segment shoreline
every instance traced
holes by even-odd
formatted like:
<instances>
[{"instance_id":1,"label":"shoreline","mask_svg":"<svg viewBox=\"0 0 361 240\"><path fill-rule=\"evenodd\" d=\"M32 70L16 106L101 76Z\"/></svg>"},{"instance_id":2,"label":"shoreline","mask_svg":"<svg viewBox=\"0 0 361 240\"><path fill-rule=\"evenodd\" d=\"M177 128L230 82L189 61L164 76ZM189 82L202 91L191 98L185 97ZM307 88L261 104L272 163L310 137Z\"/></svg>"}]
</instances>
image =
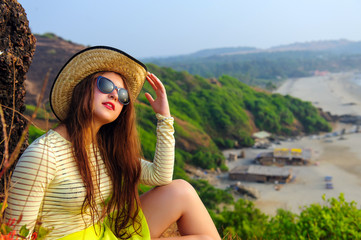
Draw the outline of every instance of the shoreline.
<instances>
[{"instance_id":1,"label":"shoreline","mask_svg":"<svg viewBox=\"0 0 361 240\"><path fill-rule=\"evenodd\" d=\"M343 72L341 73L330 73L323 76L317 76L287 80L274 92L283 95L287 94L305 101L309 101L316 107L322 108L323 110L335 115L353 114L360 115L361 113L361 86L354 82L355 72Z\"/></svg>"},{"instance_id":2,"label":"shoreline","mask_svg":"<svg viewBox=\"0 0 361 240\"><path fill-rule=\"evenodd\" d=\"M275 215L279 207L299 214L302 210L302 206L309 205L314 203L325 204L321 197L325 194L326 198L338 198L342 192L347 202L355 201L358 207L361 208L361 173L361 149L358 145L361 141L361 133L352 133L356 127L350 124L336 123L332 131L339 131L344 128L347 134L342 137L322 135L306 136L299 139L281 142L281 145L274 145L273 147L312 149L312 160L315 164L304 166L285 166L292 168L295 175L294 181L283 185L279 192L274 189L275 184L265 183L242 182L243 185L257 189L260 197L253 201L256 207L268 215ZM361 86L353 82L354 72L346 73L331 73L324 76L317 76L306 78L290 79L283 83L276 92L284 95L288 94L306 101L310 101L315 106L334 115L361 115ZM242 149L245 152L245 158L226 163L230 170L236 166L249 165L259 152L273 151L272 147L268 149L256 149L248 148ZM213 185L223 189L238 181L231 181L224 175ZM326 189L325 176L332 176L333 189ZM229 149L222 152L227 159L230 153L239 153L241 149Z\"/></svg>"}]
</instances>

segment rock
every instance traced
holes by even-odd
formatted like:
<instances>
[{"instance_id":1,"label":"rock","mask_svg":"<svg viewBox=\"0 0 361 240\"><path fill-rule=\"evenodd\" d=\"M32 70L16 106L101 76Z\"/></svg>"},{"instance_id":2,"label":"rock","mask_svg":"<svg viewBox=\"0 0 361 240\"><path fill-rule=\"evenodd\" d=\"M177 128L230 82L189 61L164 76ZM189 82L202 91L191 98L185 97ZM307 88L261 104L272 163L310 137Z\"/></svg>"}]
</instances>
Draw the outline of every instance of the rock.
<instances>
[{"instance_id":1,"label":"rock","mask_svg":"<svg viewBox=\"0 0 361 240\"><path fill-rule=\"evenodd\" d=\"M35 38L31 33L28 20L25 12L22 6L16 0L2 0L0 4L0 102L2 105L5 118L7 134L12 133L8 136L9 142L9 155L13 152L19 140L26 125L26 120L18 113L23 113L25 109L24 101L25 93L24 80L32 60L35 49ZM4 141L0 145L0 158L3 160L5 148ZM2 139L4 139L3 124L1 121L0 133ZM22 146L22 152L27 146L27 142ZM1 191L4 190L1 183ZM15 114L13 110L15 108Z\"/></svg>"},{"instance_id":2,"label":"rock","mask_svg":"<svg viewBox=\"0 0 361 240\"><path fill-rule=\"evenodd\" d=\"M236 184L234 184L230 185L230 188L237 192L239 194L243 196L247 196L253 198L253 199L257 199L261 196L260 195L257 189L243 185L242 183L238 181Z\"/></svg>"}]
</instances>

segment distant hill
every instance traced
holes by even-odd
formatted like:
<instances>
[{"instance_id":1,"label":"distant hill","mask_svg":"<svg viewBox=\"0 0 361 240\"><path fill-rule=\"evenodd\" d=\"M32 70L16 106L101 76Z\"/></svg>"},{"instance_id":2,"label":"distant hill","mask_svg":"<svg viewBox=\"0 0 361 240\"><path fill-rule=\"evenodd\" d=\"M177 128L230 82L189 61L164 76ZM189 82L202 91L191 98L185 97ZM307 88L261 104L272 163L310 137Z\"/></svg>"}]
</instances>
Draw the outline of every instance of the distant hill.
<instances>
[{"instance_id":1,"label":"distant hill","mask_svg":"<svg viewBox=\"0 0 361 240\"><path fill-rule=\"evenodd\" d=\"M239 55L261 53L287 52L292 51L313 51L320 52L324 51L329 52L337 52L341 54L361 54L361 42L351 41L344 39L339 40L319 41L302 42L298 42L290 44L276 46L265 49L258 48L252 47L229 47L209 49L201 50L194 53L189 54L185 55L177 55L168 57L148 58L142 60L147 61L154 59L162 59L193 58L205 58L213 56L235 55Z\"/></svg>"},{"instance_id":2,"label":"distant hill","mask_svg":"<svg viewBox=\"0 0 361 240\"><path fill-rule=\"evenodd\" d=\"M143 59L144 62L172 68L179 71L184 71L205 77L219 77L225 74L236 78L245 83L252 85L257 85L263 87L270 83L276 83L280 80L287 78L292 78L303 77L312 75L316 71L328 71L332 72L347 71L360 68L361 64L361 42L356 42L345 40L335 40L333 41L319 41L300 43L278 46L266 49L260 49L249 47L227 48L223 48L200 51L193 54L169 57L165 58L151 58Z\"/></svg>"},{"instance_id":3,"label":"distant hill","mask_svg":"<svg viewBox=\"0 0 361 240\"><path fill-rule=\"evenodd\" d=\"M47 72L50 71L49 79L44 99L48 99L51 87L56 75L61 68L72 55L81 50L85 48L85 46L73 43L71 41L67 41L51 33L40 35L34 34L37 40L36 44L36 48L32 63L28 72L26 83L25 81L27 91L25 100L27 104L36 104L37 96L42 88L42 84Z\"/></svg>"},{"instance_id":4,"label":"distant hill","mask_svg":"<svg viewBox=\"0 0 361 240\"><path fill-rule=\"evenodd\" d=\"M204 57L208 57L218 55L223 55L237 53L245 53L254 51L258 51L258 49L257 48L249 47L234 47L230 48L223 48L209 49L201 50L189 55L191 57L200 58Z\"/></svg>"},{"instance_id":5,"label":"distant hill","mask_svg":"<svg viewBox=\"0 0 361 240\"><path fill-rule=\"evenodd\" d=\"M315 41L303 43L297 43L286 45L279 46L270 48L269 51L316 51L320 52L324 51L329 52L333 52L341 54L361 54L361 40L360 42L356 42L343 39L342 40L324 41Z\"/></svg>"}]
</instances>

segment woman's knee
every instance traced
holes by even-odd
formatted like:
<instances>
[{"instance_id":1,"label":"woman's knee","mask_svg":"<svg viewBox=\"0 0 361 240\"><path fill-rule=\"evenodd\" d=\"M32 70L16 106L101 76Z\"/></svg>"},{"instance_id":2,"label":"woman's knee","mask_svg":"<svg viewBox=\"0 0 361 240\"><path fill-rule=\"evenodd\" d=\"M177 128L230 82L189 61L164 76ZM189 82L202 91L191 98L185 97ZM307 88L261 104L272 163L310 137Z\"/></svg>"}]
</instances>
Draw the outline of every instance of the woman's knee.
<instances>
[{"instance_id":1,"label":"woman's knee","mask_svg":"<svg viewBox=\"0 0 361 240\"><path fill-rule=\"evenodd\" d=\"M198 198L197 192L195 190L191 184L186 181L181 179L176 179L178 180L173 180L169 185L165 185L169 188L166 190L170 191L168 193L172 195L172 197L176 198L180 200L185 200L191 198Z\"/></svg>"}]
</instances>

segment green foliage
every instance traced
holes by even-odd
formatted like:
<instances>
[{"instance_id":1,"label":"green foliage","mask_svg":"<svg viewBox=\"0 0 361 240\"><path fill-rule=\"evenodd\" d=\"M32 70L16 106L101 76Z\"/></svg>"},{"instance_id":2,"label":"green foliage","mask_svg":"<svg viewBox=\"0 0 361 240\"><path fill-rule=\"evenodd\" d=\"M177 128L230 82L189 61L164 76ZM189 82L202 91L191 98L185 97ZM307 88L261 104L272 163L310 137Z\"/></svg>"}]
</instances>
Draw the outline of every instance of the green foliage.
<instances>
[{"instance_id":1,"label":"green foliage","mask_svg":"<svg viewBox=\"0 0 361 240\"><path fill-rule=\"evenodd\" d=\"M293 113L302 124L306 133L311 133L319 131L323 131L327 132L332 130L330 126L326 121L325 119L320 117L318 112L316 108L309 102L305 102L300 100L301 99L294 98L288 95L284 97L289 101L286 102L287 106Z\"/></svg>"},{"instance_id":2,"label":"green foliage","mask_svg":"<svg viewBox=\"0 0 361 240\"><path fill-rule=\"evenodd\" d=\"M45 133L46 132L32 125L30 125L28 133L28 141L30 145L35 139L36 139Z\"/></svg>"},{"instance_id":3,"label":"green foliage","mask_svg":"<svg viewBox=\"0 0 361 240\"><path fill-rule=\"evenodd\" d=\"M46 239L48 234L52 231L53 231L53 228L47 229L49 228L45 228L41 226L40 226L37 236L37 238L35 239L40 240Z\"/></svg>"},{"instance_id":4,"label":"green foliage","mask_svg":"<svg viewBox=\"0 0 361 240\"><path fill-rule=\"evenodd\" d=\"M223 172L225 172L229 170L228 166L224 163L223 162L220 166L220 170Z\"/></svg>"},{"instance_id":5,"label":"green foliage","mask_svg":"<svg viewBox=\"0 0 361 240\"><path fill-rule=\"evenodd\" d=\"M229 139L224 139L220 137L219 138L215 138L214 141L218 147L219 146L220 148L227 149L234 148L236 144L234 143L236 142Z\"/></svg>"},{"instance_id":6,"label":"green foliage","mask_svg":"<svg viewBox=\"0 0 361 240\"><path fill-rule=\"evenodd\" d=\"M148 106L141 104L137 104L136 111L137 109L138 121L138 131L141 143L142 143L142 149L144 157L149 160L152 160L156 143L156 134L155 130L156 126L156 119L153 110Z\"/></svg>"},{"instance_id":7,"label":"green foliage","mask_svg":"<svg viewBox=\"0 0 361 240\"><path fill-rule=\"evenodd\" d=\"M272 81L268 81L265 86L265 90L266 89L270 91L276 90L277 88L276 83L275 85Z\"/></svg>"},{"instance_id":8,"label":"green foliage","mask_svg":"<svg viewBox=\"0 0 361 240\"><path fill-rule=\"evenodd\" d=\"M334 239L361 239L361 210L357 208L356 202L346 202L342 193L337 198L331 198L326 200L323 195L324 205L312 204L303 208L302 212L298 215L286 210L279 209L274 217L270 217L260 212L250 201L241 199L234 204L234 210L225 209L219 214L212 213L213 218L219 231L225 235L237 236L242 239L299 239L319 239L323 240Z\"/></svg>"},{"instance_id":9,"label":"green foliage","mask_svg":"<svg viewBox=\"0 0 361 240\"><path fill-rule=\"evenodd\" d=\"M4 223L2 223L0 227L0 238L2 235L6 235L10 233L11 233L12 229L11 227Z\"/></svg>"},{"instance_id":10,"label":"green foliage","mask_svg":"<svg viewBox=\"0 0 361 240\"><path fill-rule=\"evenodd\" d=\"M213 153L209 151L206 150L208 149L202 149L202 148L193 153L193 155L191 159L191 163L192 163L195 165L205 169L214 169L218 167L216 166L222 166L220 165L224 164L224 156L219 153Z\"/></svg>"},{"instance_id":11,"label":"green foliage","mask_svg":"<svg viewBox=\"0 0 361 240\"><path fill-rule=\"evenodd\" d=\"M140 195L152 189L154 187L142 184L139 184L138 189L138 191Z\"/></svg>"},{"instance_id":12,"label":"green foliage","mask_svg":"<svg viewBox=\"0 0 361 240\"><path fill-rule=\"evenodd\" d=\"M296 119L302 124L303 130L307 134L316 133L322 131L326 132L331 131L331 128L325 119L320 116L316 108L312 104L290 96L282 96L279 94L269 94L261 92L249 92L249 94L245 94L244 103L245 101L245 106L253 115L255 119L255 123L258 128L269 131L274 133L287 135L292 134L294 126L293 125ZM298 132L293 133L298 135Z\"/></svg>"},{"instance_id":13,"label":"green foliage","mask_svg":"<svg viewBox=\"0 0 361 240\"><path fill-rule=\"evenodd\" d=\"M173 177L175 179L185 179L183 180L189 181L190 179L184 170L184 169L178 166L177 161L174 168L174 172Z\"/></svg>"},{"instance_id":14,"label":"green foliage","mask_svg":"<svg viewBox=\"0 0 361 240\"><path fill-rule=\"evenodd\" d=\"M29 233L30 232L29 229L26 228L26 225L24 225L20 228L19 233L22 237L27 237L27 236Z\"/></svg>"},{"instance_id":15,"label":"green foliage","mask_svg":"<svg viewBox=\"0 0 361 240\"><path fill-rule=\"evenodd\" d=\"M195 189L202 200L202 201L208 210L217 210L218 212L218 205L222 203L229 204L233 203L233 196L228 192L214 187L206 181L204 180L191 180L190 182Z\"/></svg>"},{"instance_id":16,"label":"green foliage","mask_svg":"<svg viewBox=\"0 0 361 240\"><path fill-rule=\"evenodd\" d=\"M361 210L357 208L357 204L354 202L349 203L345 201L343 193L337 198L325 199L325 195L322 199L328 203L324 205L312 204L303 210L299 218L298 224L300 237L304 239L308 238L315 239L361 239Z\"/></svg>"},{"instance_id":17,"label":"green foliage","mask_svg":"<svg viewBox=\"0 0 361 240\"><path fill-rule=\"evenodd\" d=\"M48 120L53 120L56 118L53 118L49 112L51 111L47 106L44 110L44 108L38 108L36 116L37 119ZM34 112L36 108L36 106L32 105L26 105L26 108L24 114L27 115L31 116Z\"/></svg>"},{"instance_id":18,"label":"green foliage","mask_svg":"<svg viewBox=\"0 0 361 240\"><path fill-rule=\"evenodd\" d=\"M297 223L298 217L297 215L289 211L281 209L277 209L277 215L271 218L268 224L268 228L267 229L263 235L266 236L270 238L285 239L295 239L296 234L297 236L298 230Z\"/></svg>"},{"instance_id":19,"label":"green foliage","mask_svg":"<svg viewBox=\"0 0 361 240\"><path fill-rule=\"evenodd\" d=\"M242 239L261 239L264 232L267 226L268 221L267 221L269 217L261 212L259 209L255 208L253 202L243 199L239 199L234 205L234 210L224 209L221 213L217 215L213 215L215 223L218 229L218 231L224 235L228 235L237 236Z\"/></svg>"},{"instance_id":20,"label":"green foliage","mask_svg":"<svg viewBox=\"0 0 361 240\"><path fill-rule=\"evenodd\" d=\"M0 209L3 209L3 202L1 202L0 205ZM6 203L4 208L7 208L8 204Z\"/></svg>"},{"instance_id":21,"label":"green foliage","mask_svg":"<svg viewBox=\"0 0 361 240\"><path fill-rule=\"evenodd\" d=\"M52 39L59 38L53 33L48 32L40 35L38 35L49 39Z\"/></svg>"}]
</instances>

